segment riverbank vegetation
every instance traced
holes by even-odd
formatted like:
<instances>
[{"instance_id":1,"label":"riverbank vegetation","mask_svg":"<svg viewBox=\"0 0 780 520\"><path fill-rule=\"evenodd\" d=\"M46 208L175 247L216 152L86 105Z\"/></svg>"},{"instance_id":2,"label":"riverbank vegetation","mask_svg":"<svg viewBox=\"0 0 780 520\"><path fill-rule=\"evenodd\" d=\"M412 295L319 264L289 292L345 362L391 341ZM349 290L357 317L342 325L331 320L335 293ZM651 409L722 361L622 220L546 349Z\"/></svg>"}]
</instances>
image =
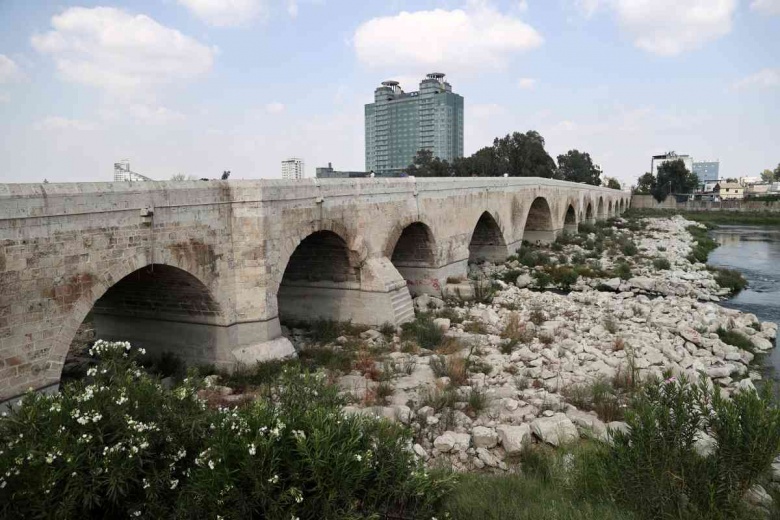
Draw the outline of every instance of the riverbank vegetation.
<instances>
[{"instance_id":1,"label":"riverbank vegetation","mask_svg":"<svg viewBox=\"0 0 780 520\"><path fill-rule=\"evenodd\" d=\"M554 448L541 444L526 444L506 474L456 474L445 471L427 471L409 448L413 431L402 425L363 415L345 415L340 408L345 402L323 372L303 371L293 363L271 362L254 366L256 399L226 405L224 387L192 373L169 390L137 364L137 352L127 344L98 342L92 350L99 359L84 381L67 383L59 395L28 394L16 412L0 420L0 512L4 518L41 517L76 518L117 517L146 518L261 518L342 519L346 518L559 519L757 519L767 515L745 500L755 485L765 483L772 460L780 450L780 413L768 390L738 392L727 398L704 380L695 383L683 379L650 380L634 386L624 410L625 428L610 430L605 440L584 438Z\"/></svg>"},{"instance_id":2,"label":"riverbank vegetation","mask_svg":"<svg viewBox=\"0 0 780 520\"><path fill-rule=\"evenodd\" d=\"M743 225L780 226L780 213L776 212L760 211L749 212L735 211L686 211L667 209L634 209L632 208L623 215L626 218L667 218L678 215L690 220L713 225Z\"/></svg>"},{"instance_id":3,"label":"riverbank vegetation","mask_svg":"<svg viewBox=\"0 0 780 520\"><path fill-rule=\"evenodd\" d=\"M137 352L127 344L99 342L91 349L100 359L84 381L68 383L58 395L27 394L18 411L0 420L0 518L233 518L313 519L430 517L451 485L452 476L428 474L408 448L412 433L400 425L371 417L342 414L343 399L335 387L326 383L324 374L282 369L256 397L237 406L212 406L208 403L226 404L220 389L197 377L189 377L169 391L136 363Z\"/></svg>"}]
</instances>

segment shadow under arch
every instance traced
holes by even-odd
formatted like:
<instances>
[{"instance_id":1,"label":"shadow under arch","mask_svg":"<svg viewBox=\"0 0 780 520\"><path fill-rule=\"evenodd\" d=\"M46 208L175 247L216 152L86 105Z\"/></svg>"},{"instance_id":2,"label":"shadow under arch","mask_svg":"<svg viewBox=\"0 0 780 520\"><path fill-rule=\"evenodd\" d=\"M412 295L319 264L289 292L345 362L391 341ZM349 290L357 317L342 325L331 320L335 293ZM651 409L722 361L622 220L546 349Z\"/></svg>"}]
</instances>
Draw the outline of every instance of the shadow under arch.
<instances>
[{"instance_id":1,"label":"shadow under arch","mask_svg":"<svg viewBox=\"0 0 780 520\"><path fill-rule=\"evenodd\" d=\"M327 230L319 230L312 232L302 239L289 256L276 293L279 320L283 323L292 324L301 321L310 321L318 319L353 320L364 322L360 307L361 269L353 263L345 238L333 231Z\"/></svg>"},{"instance_id":2,"label":"shadow under arch","mask_svg":"<svg viewBox=\"0 0 780 520\"><path fill-rule=\"evenodd\" d=\"M495 217L489 211L484 211L480 216L471 235L469 243L469 262L475 263L479 262L488 261L495 263L500 263L505 261L508 255L507 244L502 231L501 227Z\"/></svg>"},{"instance_id":3,"label":"shadow under arch","mask_svg":"<svg viewBox=\"0 0 780 520\"><path fill-rule=\"evenodd\" d=\"M554 226L551 209L547 200L543 197L536 197L530 207L526 219L523 236L523 240L533 243L550 243L554 241L556 237L556 230Z\"/></svg>"},{"instance_id":4,"label":"shadow under arch","mask_svg":"<svg viewBox=\"0 0 780 520\"><path fill-rule=\"evenodd\" d=\"M566 213L564 217L564 224L563 228L566 233L576 234L578 230L578 226L576 214L575 210L573 205L569 204Z\"/></svg>"},{"instance_id":5,"label":"shadow under arch","mask_svg":"<svg viewBox=\"0 0 780 520\"><path fill-rule=\"evenodd\" d=\"M150 357L157 357L167 352L173 353L187 363L216 364L225 357L224 347L230 344L226 333L223 310L211 291L199 278L184 269L166 264L152 263L136 269L113 283L103 285L104 289L92 290L100 295L92 302L80 323L65 339L70 341L67 349L55 349L54 357L64 360L60 368L64 367L66 358L76 356L94 339L102 339L110 341L128 341L135 347L144 348ZM55 372L59 362L55 358L50 368Z\"/></svg>"},{"instance_id":6,"label":"shadow under arch","mask_svg":"<svg viewBox=\"0 0 780 520\"><path fill-rule=\"evenodd\" d=\"M605 211L605 207L603 197L599 197L598 202L597 208L597 212L596 216L598 220L602 220L606 218Z\"/></svg>"},{"instance_id":7,"label":"shadow under arch","mask_svg":"<svg viewBox=\"0 0 780 520\"><path fill-rule=\"evenodd\" d=\"M585 216L585 220L588 222L592 223L595 219L594 213L593 206L592 202L588 201L586 208Z\"/></svg>"},{"instance_id":8,"label":"shadow under arch","mask_svg":"<svg viewBox=\"0 0 780 520\"><path fill-rule=\"evenodd\" d=\"M437 262L436 245L434 234L428 225L420 221L415 221L402 225L398 225L387 241L386 253L392 264L407 283L409 291L412 296L423 294L432 294L437 296L441 294L441 284Z\"/></svg>"}]
</instances>

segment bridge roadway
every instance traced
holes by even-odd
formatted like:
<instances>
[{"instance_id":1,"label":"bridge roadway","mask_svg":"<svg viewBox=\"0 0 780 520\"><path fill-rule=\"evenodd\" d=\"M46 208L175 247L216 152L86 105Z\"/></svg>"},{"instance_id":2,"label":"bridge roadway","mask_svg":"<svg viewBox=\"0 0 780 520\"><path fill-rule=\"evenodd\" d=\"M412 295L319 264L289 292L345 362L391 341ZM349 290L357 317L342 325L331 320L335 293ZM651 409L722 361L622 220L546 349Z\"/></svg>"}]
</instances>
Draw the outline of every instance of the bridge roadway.
<instances>
[{"instance_id":1,"label":"bridge roadway","mask_svg":"<svg viewBox=\"0 0 780 520\"><path fill-rule=\"evenodd\" d=\"M580 223L620 214L630 203L630 194L601 187L537 178L402 178L394 179L342 179L34 184L0 184L0 403L31 389L56 390L69 348L85 322L93 325L99 338L127 340L154 353L169 350L189 361L227 367L286 354L293 347L281 337L280 322L329 318L366 324L401 323L413 318L411 297L420 293L440 294L448 279L466 277L468 261L501 261L521 247L522 241L549 242L564 230L575 231Z\"/></svg>"}]
</instances>

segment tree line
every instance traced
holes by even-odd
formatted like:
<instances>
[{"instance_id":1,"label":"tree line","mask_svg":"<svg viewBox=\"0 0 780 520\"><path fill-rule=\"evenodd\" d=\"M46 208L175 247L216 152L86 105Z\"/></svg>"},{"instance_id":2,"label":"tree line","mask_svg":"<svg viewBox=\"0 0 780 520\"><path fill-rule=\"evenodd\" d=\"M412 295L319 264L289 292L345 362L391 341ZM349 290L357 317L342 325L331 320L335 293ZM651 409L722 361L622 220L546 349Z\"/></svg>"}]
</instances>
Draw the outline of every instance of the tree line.
<instances>
[{"instance_id":1,"label":"tree line","mask_svg":"<svg viewBox=\"0 0 780 520\"><path fill-rule=\"evenodd\" d=\"M592 161L590 154L573 149L557 157L557 162L545 151L545 139L537 132L532 130L525 133L515 132L504 137L494 139L492 146L484 147L468 157L457 158L451 162L438 158L429 150L418 150L412 163L405 171L407 175L421 177L497 177L506 175L512 177L540 177L584 183L597 186L603 185L615 189L621 189L620 183L616 179L607 177L602 178L602 169Z\"/></svg>"},{"instance_id":2,"label":"tree line","mask_svg":"<svg viewBox=\"0 0 780 520\"><path fill-rule=\"evenodd\" d=\"M652 194L657 201L662 202L668 196L672 194L690 194L699 186L700 181L697 175L687 169L682 159L664 162L658 166L656 174L648 172L639 177L637 184L632 191L637 194ZM766 169L761 174L762 182L780 182L780 164L773 170ZM725 179L725 182L736 182L736 179Z\"/></svg>"}]
</instances>

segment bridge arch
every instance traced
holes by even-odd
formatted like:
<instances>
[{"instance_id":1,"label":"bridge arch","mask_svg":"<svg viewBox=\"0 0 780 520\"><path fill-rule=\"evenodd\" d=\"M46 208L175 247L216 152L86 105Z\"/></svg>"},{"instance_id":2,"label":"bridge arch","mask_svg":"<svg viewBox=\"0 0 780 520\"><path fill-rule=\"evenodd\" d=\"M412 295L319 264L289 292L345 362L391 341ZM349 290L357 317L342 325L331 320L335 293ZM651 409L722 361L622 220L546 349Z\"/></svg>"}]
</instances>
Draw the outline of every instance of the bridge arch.
<instances>
[{"instance_id":1,"label":"bridge arch","mask_svg":"<svg viewBox=\"0 0 780 520\"><path fill-rule=\"evenodd\" d=\"M587 203L586 207L585 216L585 220L590 223L592 223L595 219L593 204L590 200Z\"/></svg>"},{"instance_id":2,"label":"bridge arch","mask_svg":"<svg viewBox=\"0 0 780 520\"><path fill-rule=\"evenodd\" d=\"M438 264L436 253L437 249L435 237L430 227L422 221L413 221L402 225L396 226L389 236L386 247L386 254L393 265L407 283L410 294L415 295L426 293L440 295L440 283L436 275Z\"/></svg>"},{"instance_id":3,"label":"bridge arch","mask_svg":"<svg viewBox=\"0 0 780 520\"><path fill-rule=\"evenodd\" d=\"M569 204L565 213L563 226L564 232L575 234L578 230L577 216L573 205Z\"/></svg>"},{"instance_id":4,"label":"bridge arch","mask_svg":"<svg viewBox=\"0 0 780 520\"><path fill-rule=\"evenodd\" d=\"M613 207L612 200L610 200L608 201L607 212L607 217L611 217L614 216L614 212Z\"/></svg>"},{"instance_id":5,"label":"bridge arch","mask_svg":"<svg viewBox=\"0 0 780 520\"><path fill-rule=\"evenodd\" d=\"M331 319L344 320L356 318L356 311L351 300L351 293L360 290L361 270L356 260L360 253L349 250L347 242L340 234L330 230L324 229L312 232L299 241L287 260L276 295L280 322L310 321L316 319Z\"/></svg>"},{"instance_id":6,"label":"bridge arch","mask_svg":"<svg viewBox=\"0 0 780 520\"><path fill-rule=\"evenodd\" d=\"M498 219L488 211L484 211L480 216L472 232L469 244L469 262L475 262L488 261L497 263L505 261L508 255L507 243L503 229Z\"/></svg>"},{"instance_id":7,"label":"bridge arch","mask_svg":"<svg viewBox=\"0 0 780 520\"><path fill-rule=\"evenodd\" d=\"M220 336L226 323L224 305L217 300L214 293L200 276L183 267L161 262L150 263L136 257L119 265L101 277L85 275L69 280L59 304L71 306L71 317L63 326L49 358L46 375L55 381L59 379L70 351L84 346L93 339L128 341L135 347L144 348L150 356L158 356L166 352L172 352L188 363L216 363L221 357L220 347L224 338ZM82 331L94 328L94 338L77 338Z\"/></svg>"},{"instance_id":8,"label":"bridge arch","mask_svg":"<svg viewBox=\"0 0 780 520\"><path fill-rule=\"evenodd\" d=\"M529 208L526 218L523 239L531 243L550 243L555 240L556 234L551 208L546 198L540 196L535 198Z\"/></svg>"},{"instance_id":9,"label":"bridge arch","mask_svg":"<svg viewBox=\"0 0 780 520\"><path fill-rule=\"evenodd\" d=\"M600 196L598 200L597 211L596 216L597 214L597 220L602 220L606 218L605 211L605 206L604 202L603 197Z\"/></svg>"}]
</instances>

